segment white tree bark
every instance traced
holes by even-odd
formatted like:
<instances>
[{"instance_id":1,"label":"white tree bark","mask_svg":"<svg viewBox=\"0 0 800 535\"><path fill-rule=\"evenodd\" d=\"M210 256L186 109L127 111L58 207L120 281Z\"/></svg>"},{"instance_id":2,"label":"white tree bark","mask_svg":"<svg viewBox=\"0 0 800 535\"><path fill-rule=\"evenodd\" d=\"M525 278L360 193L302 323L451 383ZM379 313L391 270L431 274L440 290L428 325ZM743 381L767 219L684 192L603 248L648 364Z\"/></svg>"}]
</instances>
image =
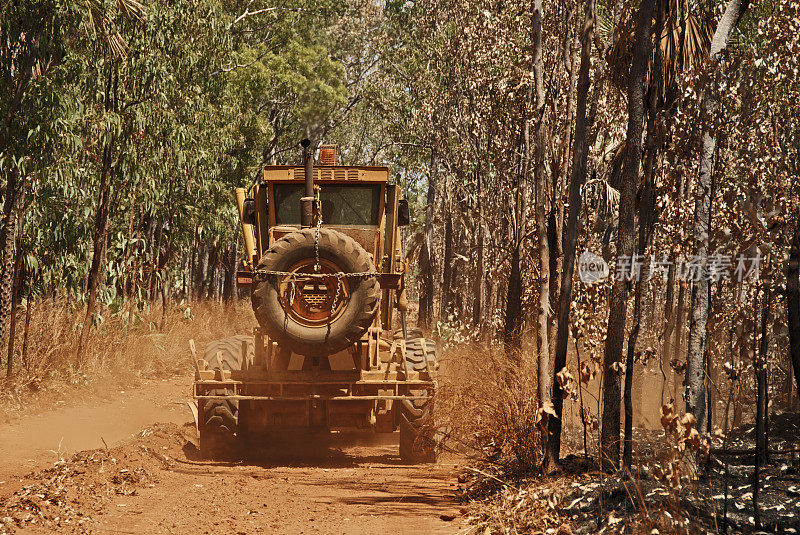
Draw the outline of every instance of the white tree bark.
<instances>
[{"instance_id":1,"label":"white tree bark","mask_svg":"<svg viewBox=\"0 0 800 535\"><path fill-rule=\"evenodd\" d=\"M704 357L706 350L710 281L706 278L706 268L709 251L710 212L713 186L712 182L715 162L716 138L714 127L707 125L702 133L702 148L693 234L698 262L701 267L701 277L692 284L690 327L685 380L687 412L692 412L697 420L697 428L701 433L706 429L705 372ZM712 65L712 75L717 74L719 56L726 47L732 33L749 4L749 0L729 0L725 12L716 29L710 46L709 59ZM703 110L707 118L713 118L718 104L714 91L709 89L705 93L703 101Z\"/></svg>"}]
</instances>

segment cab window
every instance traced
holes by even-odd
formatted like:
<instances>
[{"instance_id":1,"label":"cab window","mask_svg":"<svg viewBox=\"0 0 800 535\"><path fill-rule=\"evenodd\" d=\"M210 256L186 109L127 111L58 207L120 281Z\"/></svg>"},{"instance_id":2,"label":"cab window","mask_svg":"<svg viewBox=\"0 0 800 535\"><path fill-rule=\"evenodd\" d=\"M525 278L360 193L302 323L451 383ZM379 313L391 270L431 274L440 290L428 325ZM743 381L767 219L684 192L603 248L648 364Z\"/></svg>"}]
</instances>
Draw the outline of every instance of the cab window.
<instances>
[{"instance_id":1,"label":"cab window","mask_svg":"<svg viewBox=\"0 0 800 535\"><path fill-rule=\"evenodd\" d=\"M369 226L378 224L380 192L380 185L337 185L330 184L321 186L320 197L322 209L323 225L342 225ZM276 223L280 225L299 225L301 220L300 205L300 199L304 193L304 184L275 184L274 189Z\"/></svg>"}]
</instances>

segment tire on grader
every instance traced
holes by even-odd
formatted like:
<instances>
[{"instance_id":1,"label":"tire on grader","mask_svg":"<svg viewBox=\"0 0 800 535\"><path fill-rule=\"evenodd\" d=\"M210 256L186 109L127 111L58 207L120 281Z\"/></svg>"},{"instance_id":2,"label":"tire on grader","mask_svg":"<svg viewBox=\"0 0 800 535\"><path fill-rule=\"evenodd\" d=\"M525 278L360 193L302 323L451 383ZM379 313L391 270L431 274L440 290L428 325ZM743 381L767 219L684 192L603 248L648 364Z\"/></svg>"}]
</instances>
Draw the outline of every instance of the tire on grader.
<instances>
[{"instance_id":1,"label":"tire on grader","mask_svg":"<svg viewBox=\"0 0 800 535\"><path fill-rule=\"evenodd\" d=\"M405 399L399 402L399 430L400 434L399 447L401 460L406 463L411 464L431 463L436 462L437 453L434 435L433 406L431 399L421 399L409 400ZM434 372L438 369L438 363L436 349L434 342L420 337L408 340L406 344L406 360L409 370L418 371L430 370ZM411 390L412 395L425 396L425 390Z\"/></svg>"},{"instance_id":2,"label":"tire on grader","mask_svg":"<svg viewBox=\"0 0 800 535\"><path fill-rule=\"evenodd\" d=\"M316 312L317 318L304 321L303 313L291 313L287 297L280 295L280 285L274 276L256 283L252 295L253 309L258 322L271 339L299 354L309 356L325 353L334 353L352 345L359 340L371 325L379 307L380 289L376 277L347 277L341 282L349 287L349 298L345 299L337 288L327 287L324 296L315 296L321 301L310 303L311 297L305 295L300 287L292 297L292 303L299 307L305 306ZM302 229L278 239L263 256L258 266L259 270L288 273L294 270L305 261L307 269L314 261L318 252L320 262L328 273L373 273L375 268L367 252L353 238L331 229ZM336 316L331 320L329 311L335 306L337 310Z\"/></svg>"},{"instance_id":3,"label":"tire on grader","mask_svg":"<svg viewBox=\"0 0 800 535\"><path fill-rule=\"evenodd\" d=\"M238 402L234 400L212 399L213 400L199 400L198 409L199 437L200 451L203 458L219 460L230 459L238 454L237 434L238 420ZM204 357L210 369L241 370L245 358L252 359L255 351L254 337L246 335L238 335L233 337L212 341L206 346ZM227 389L215 389L207 392L207 395L222 396L233 394Z\"/></svg>"}]
</instances>

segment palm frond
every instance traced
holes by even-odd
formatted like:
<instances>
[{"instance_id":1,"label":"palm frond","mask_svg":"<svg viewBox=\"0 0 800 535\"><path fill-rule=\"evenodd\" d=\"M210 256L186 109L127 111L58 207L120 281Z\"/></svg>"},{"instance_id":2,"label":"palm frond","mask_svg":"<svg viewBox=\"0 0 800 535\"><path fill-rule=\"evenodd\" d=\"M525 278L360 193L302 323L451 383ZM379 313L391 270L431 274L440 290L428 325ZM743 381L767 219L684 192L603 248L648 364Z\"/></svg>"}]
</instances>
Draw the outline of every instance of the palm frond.
<instances>
[{"instance_id":1,"label":"palm frond","mask_svg":"<svg viewBox=\"0 0 800 535\"><path fill-rule=\"evenodd\" d=\"M597 23L597 30L598 34L604 41L608 41L614 30L613 18L609 15L608 11L604 6L598 5L596 17Z\"/></svg>"},{"instance_id":2,"label":"palm frond","mask_svg":"<svg viewBox=\"0 0 800 535\"><path fill-rule=\"evenodd\" d=\"M84 18L83 27L88 37L96 39L99 33L105 51L116 59L121 59L127 56L127 43L116 27L113 14L102 0L84 0L82 7ZM143 21L147 13L145 6L137 0L116 0L116 9L122 17L139 21Z\"/></svg>"},{"instance_id":3,"label":"palm frond","mask_svg":"<svg viewBox=\"0 0 800 535\"><path fill-rule=\"evenodd\" d=\"M655 62L656 46L660 46L661 58L661 72L664 90L674 87L681 74L694 71L704 64L708 56L713 30L710 10L699 6L690 11L688 3L684 5L678 4L667 15L659 40L654 37L646 78L649 84L650 73ZM612 51L610 64L613 83L623 92L627 87L634 37L634 26L635 10L627 9L623 14Z\"/></svg>"},{"instance_id":4,"label":"palm frond","mask_svg":"<svg viewBox=\"0 0 800 535\"><path fill-rule=\"evenodd\" d=\"M147 13L145 6L136 0L117 0L117 7L123 16L140 21L144 20Z\"/></svg>"}]
</instances>

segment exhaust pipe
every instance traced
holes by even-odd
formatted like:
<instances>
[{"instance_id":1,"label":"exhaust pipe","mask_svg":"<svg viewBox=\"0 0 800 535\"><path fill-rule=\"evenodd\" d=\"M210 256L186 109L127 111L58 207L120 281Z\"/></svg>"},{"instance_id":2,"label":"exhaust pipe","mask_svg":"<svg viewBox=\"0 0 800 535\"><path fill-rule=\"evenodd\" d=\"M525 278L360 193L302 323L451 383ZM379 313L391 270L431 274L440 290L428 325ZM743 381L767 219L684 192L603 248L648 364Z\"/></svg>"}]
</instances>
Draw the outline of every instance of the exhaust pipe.
<instances>
[{"instance_id":1,"label":"exhaust pipe","mask_svg":"<svg viewBox=\"0 0 800 535\"><path fill-rule=\"evenodd\" d=\"M241 227L244 240L247 261L247 265L251 268L258 262L257 255L257 251L255 245L254 230L253 225L245 221L245 188L236 188L235 192Z\"/></svg>"},{"instance_id":2,"label":"exhaust pipe","mask_svg":"<svg viewBox=\"0 0 800 535\"><path fill-rule=\"evenodd\" d=\"M303 163L305 170L305 194L301 199L301 226L304 228L309 228L313 226L313 204L315 197L314 193L313 170L313 152L310 139L304 139L300 142L303 149Z\"/></svg>"}]
</instances>

